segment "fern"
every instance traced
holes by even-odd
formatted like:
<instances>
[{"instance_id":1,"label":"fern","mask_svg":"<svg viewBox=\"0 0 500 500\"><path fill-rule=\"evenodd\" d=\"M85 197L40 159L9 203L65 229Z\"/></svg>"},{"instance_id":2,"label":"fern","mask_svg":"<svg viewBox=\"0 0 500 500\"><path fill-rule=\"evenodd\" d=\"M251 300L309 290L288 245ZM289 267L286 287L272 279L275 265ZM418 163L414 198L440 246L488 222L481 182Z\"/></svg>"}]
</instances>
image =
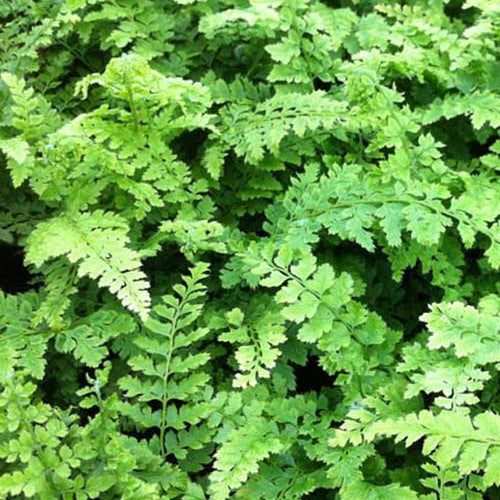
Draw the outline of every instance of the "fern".
<instances>
[{"instance_id":1,"label":"fern","mask_svg":"<svg viewBox=\"0 0 500 500\"><path fill-rule=\"evenodd\" d=\"M234 387L255 386L259 378L269 378L270 370L276 365L276 361L280 354L279 345L286 340L284 322L279 309L268 300L261 297L259 301L250 302L246 314L237 308L233 309L226 314L229 329L218 336L221 341L240 344L235 354L236 360L240 369L233 382Z\"/></svg>"},{"instance_id":2,"label":"fern","mask_svg":"<svg viewBox=\"0 0 500 500\"><path fill-rule=\"evenodd\" d=\"M496 336L498 329L498 301L496 296L484 297L480 304L480 311L457 302L446 304L433 304L432 312L422 315L422 319L427 322L430 332L426 348L419 344L409 346L404 349L404 362L398 366L398 371L409 374L410 381L406 393L410 398L421 390L428 393L443 393L436 400L436 404L447 407L478 403L479 399L474 393L484 389L485 382L491 377L490 367L498 365L499 360Z\"/></svg>"},{"instance_id":3,"label":"fern","mask_svg":"<svg viewBox=\"0 0 500 500\"><path fill-rule=\"evenodd\" d=\"M208 386L209 375L203 371L203 366L209 361L209 354L205 352L193 353L194 344L200 341L208 333L206 329L193 327L202 310L199 300L203 295L205 289L201 282L205 278L208 269L206 265L200 263L192 269L190 276L184 279L184 284L174 285L177 296L167 295L162 297L162 304L155 305L154 310L159 319L151 318L146 324L146 329L151 333L139 335L134 341L142 353L132 357L128 362L135 375L123 377L119 382L120 387L131 402L122 404L122 412L133 420L136 425L156 428L158 434L154 441L162 456L173 455L179 460L185 459L190 448L198 449L202 446L204 434L207 440L212 432L201 422L210 415L210 406L206 401L210 396L211 392ZM150 406L154 401L160 407L152 411ZM178 407L182 401L184 406Z\"/></svg>"},{"instance_id":4,"label":"fern","mask_svg":"<svg viewBox=\"0 0 500 500\"><path fill-rule=\"evenodd\" d=\"M54 409L38 400L34 392L36 387L18 374L13 377L12 371L3 377L1 404L5 415L0 424L0 433L3 437L0 449L0 458L5 464L0 482L0 492L5 496L21 494L28 498L36 495L40 498L47 499L60 495L98 497L111 497L116 494L124 498L159 498L159 487L147 483L141 476L146 467L161 473L161 467L152 455L139 443L117 432L115 414L116 398L102 400L100 387L104 386L109 378L109 363L103 370L99 370L94 380L89 380L90 386L81 391L83 409L97 406L100 410L99 415L84 426L77 425L78 416L67 410ZM106 438L103 433L104 428L110 433Z\"/></svg>"},{"instance_id":5,"label":"fern","mask_svg":"<svg viewBox=\"0 0 500 500\"><path fill-rule=\"evenodd\" d=\"M435 500L499 498L499 271L500 261L499 184L499 3L486 0L381 1L203 0L12 0L0 3L0 290L0 498L10 499L295 500L326 497L341 500L382 499Z\"/></svg>"},{"instance_id":6,"label":"fern","mask_svg":"<svg viewBox=\"0 0 500 500\"><path fill-rule=\"evenodd\" d=\"M254 110L243 107L229 107L221 112L222 125L219 131L223 136L223 141L227 144L227 148L234 148L235 153L239 156L243 156L248 163L255 164L262 160L266 150L274 154L278 152L282 141L287 135L292 133L302 138L307 132L314 132L324 129L333 129L335 125L343 122L343 116L346 111L345 103L331 99L319 91L308 95L289 94L277 95L257 105ZM247 123L252 123L252 127L248 128Z\"/></svg>"},{"instance_id":7,"label":"fern","mask_svg":"<svg viewBox=\"0 0 500 500\"><path fill-rule=\"evenodd\" d=\"M381 372L374 378L374 370L380 364L384 364L392 359L391 352L398 337L397 333L389 329L378 315L369 311L361 304L353 300L354 291L352 278L346 272L337 277L329 264L317 265L315 256L306 254L296 265L292 265L293 254L289 247L282 247L275 257L271 247L262 248L254 247L244 258L251 273L258 275L261 286L270 287L281 287L275 296L276 303L283 304L280 311L283 318L298 325L297 339L302 342L314 344L319 350L321 363L325 370L332 373L340 371L346 372L338 378L343 384L354 379L358 385L346 387L346 400L356 399L363 390L363 383L378 384L377 377L385 377Z\"/></svg>"},{"instance_id":8,"label":"fern","mask_svg":"<svg viewBox=\"0 0 500 500\"><path fill-rule=\"evenodd\" d=\"M215 500L221 500L229 498L231 491L237 488L248 479L249 474L257 472L259 462L270 456L271 453L278 453L283 450L283 445L278 437L279 433L278 428L269 421L258 419L251 419L247 425L234 430L227 438L223 446L216 456L215 467L216 471L211 475L213 496Z\"/></svg>"},{"instance_id":9,"label":"fern","mask_svg":"<svg viewBox=\"0 0 500 500\"><path fill-rule=\"evenodd\" d=\"M6 295L0 292L0 300L2 315L1 335L0 339L1 351L0 357L5 374L12 373L13 369L17 368L36 379L43 379L46 363L44 356L48 341L52 335L50 331L38 330L32 327L31 320L38 306L38 297L32 293L22 296Z\"/></svg>"},{"instance_id":10,"label":"fern","mask_svg":"<svg viewBox=\"0 0 500 500\"><path fill-rule=\"evenodd\" d=\"M495 336L490 334L498 327L498 306L496 297L490 295L481 301L479 310L459 303L434 304L430 313L426 313L421 317L429 324L430 334L427 340L427 349L418 343L403 350L404 359L397 367L398 371L409 375L403 397L414 398L420 391L444 394L435 399L435 405L446 408L437 413L426 410L415 412L400 411L398 417L391 417L387 407L382 402L372 398L367 398L365 407L352 409L349 417L330 443L344 447L348 442L355 444L365 441L369 442L379 436L393 436L397 442L404 440L407 447L424 438L423 454L430 456L435 464L423 467L428 471L438 475L439 479L423 479L424 484L435 486L441 482L456 481L484 469L484 476L476 486L483 490L499 482L498 473L498 414L486 411L471 417L463 406L478 404L480 400L474 393L483 390L485 382L491 375L485 368L498 362ZM441 474L441 469L450 475ZM449 351L438 351L443 347ZM458 466L458 472L452 471Z\"/></svg>"},{"instance_id":11,"label":"fern","mask_svg":"<svg viewBox=\"0 0 500 500\"><path fill-rule=\"evenodd\" d=\"M458 412L444 411L435 416L428 412L424 411L416 415L412 415L401 420L387 421L375 426L375 433L393 436L398 440L405 440L406 447L420 438L424 438L423 453L432 457L442 467L458 464L460 475L466 475L477 470L484 470L484 485L498 484L500 480L498 473L498 460L500 455L499 442L500 431L499 427L500 421L499 416L489 412L484 412L473 419Z\"/></svg>"},{"instance_id":12,"label":"fern","mask_svg":"<svg viewBox=\"0 0 500 500\"><path fill-rule=\"evenodd\" d=\"M389 246L401 246L403 231L408 231L414 240L424 246L437 245L446 228L455 224L466 246L472 245L478 232L487 235L490 240L490 246L486 252L493 267L497 268L498 229L494 219L494 212L487 209L482 213L473 212L471 201L478 187L471 179L471 192L465 191L460 197L452 198L448 190L442 186L437 188L425 182L420 183L414 180L406 186L402 183L396 186L384 184L375 175L362 177L362 168L358 166L336 170L332 175L324 177L316 184L315 169L311 169L295 182L289 196L283 203L283 207L276 207L276 213L279 217L279 226L269 228L295 247L301 248L317 241L316 233L324 227L331 234L355 241L370 252L376 247L370 229L379 226ZM355 185L357 190L345 191L345 185ZM444 201L451 202L453 210L446 209ZM491 195L495 197L496 189L491 185ZM490 186L484 185L487 194Z\"/></svg>"},{"instance_id":13,"label":"fern","mask_svg":"<svg viewBox=\"0 0 500 500\"><path fill-rule=\"evenodd\" d=\"M268 471L273 459L282 464L286 463L286 457L293 443L299 440L305 451L314 438L310 439L311 427L322 425L323 421L318 415L320 410L325 410L323 402L314 397L297 396L293 398L277 399L272 398L264 391L250 389L237 400L238 405L245 404L243 415L236 415L227 421L227 428L222 435L222 443L216 455L215 470L211 473L209 490L214 498L221 499L229 498L234 490L237 497L243 496L253 489L251 483L258 482L261 471ZM296 497L300 498L320 485L318 484L294 488L292 477L290 482L273 485L274 498L278 499L286 494L292 495L294 490ZM314 470L301 461L293 464L292 476L300 476ZM239 488L249 477L251 482L247 487ZM316 468L315 476L320 477L323 471ZM235 453L240 459L235 461ZM239 425L234 427L235 419Z\"/></svg>"},{"instance_id":14,"label":"fern","mask_svg":"<svg viewBox=\"0 0 500 500\"><path fill-rule=\"evenodd\" d=\"M99 286L107 288L118 297L125 307L145 318L149 312L150 297L147 290L148 286L145 275L140 269L141 264L137 253L126 246L129 242L127 235L127 226L121 218L113 214L100 211L91 213L71 214L61 214L46 222L41 222L30 235L27 245L28 249L26 259L28 263L38 266L51 259L65 255L70 262L78 265L78 275L98 279Z\"/></svg>"}]
</instances>

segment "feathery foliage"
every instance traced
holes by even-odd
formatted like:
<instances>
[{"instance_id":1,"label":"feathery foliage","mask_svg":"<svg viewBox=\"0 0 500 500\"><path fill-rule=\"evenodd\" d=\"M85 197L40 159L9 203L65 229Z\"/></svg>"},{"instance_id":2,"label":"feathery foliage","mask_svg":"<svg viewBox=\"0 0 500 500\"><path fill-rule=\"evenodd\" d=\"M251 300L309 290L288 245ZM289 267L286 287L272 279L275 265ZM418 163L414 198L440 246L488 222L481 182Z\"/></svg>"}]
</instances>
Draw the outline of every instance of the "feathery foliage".
<instances>
[{"instance_id":1,"label":"feathery foliage","mask_svg":"<svg viewBox=\"0 0 500 500\"><path fill-rule=\"evenodd\" d=\"M493 0L237 0L11 0L0 4L0 409L0 499L255 500L475 500L500 498L500 300L500 190L498 182L500 143L500 7Z\"/></svg>"}]
</instances>

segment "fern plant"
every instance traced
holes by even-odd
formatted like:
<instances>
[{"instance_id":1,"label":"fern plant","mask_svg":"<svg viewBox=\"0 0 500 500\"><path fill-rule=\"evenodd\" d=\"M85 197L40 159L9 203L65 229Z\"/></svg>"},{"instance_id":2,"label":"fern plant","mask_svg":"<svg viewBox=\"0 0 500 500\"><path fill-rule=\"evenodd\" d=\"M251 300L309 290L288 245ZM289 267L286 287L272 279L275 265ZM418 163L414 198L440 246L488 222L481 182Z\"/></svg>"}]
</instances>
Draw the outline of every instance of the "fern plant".
<instances>
[{"instance_id":1,"label":"fern plant","mask_svg":"<svg viewBox=\"0 0 500 500\"><path fill-rule=\"evenodd\" d=\"M206 290L201 282L206 276L208 267L201 262L193 268L189 277L185 278L184 283L175 285L174 289L178 297L171 295L162 296L162 303L155 306L154 311L159 319L152 318L146 322L145 327L149 334L139 334L133 341L140 351L127 361L134 374L123 377L117 382L128 401L121 405L122 414L128 417L140 428L156 428L157 434L150 444L158 449L162 457L172 456L181 461L185 459L191 448L198 451L209 440L213 432L204 421L208 419L213 409L210 401L213 391L209 385L210 377L203 369L211 357L207 352L195 352L195 347L208 333L206 328L192 328L201 312L200 299Z\"/></svg>"},{"instance_id":2,"label":"fern plant","mask_svg":"<svg viewBox=\"0 0 500 500\"><path fill-rule=\"evenodd\" d=\"M500 167L499 3L491 0L302 0L58 0L10 0L0 4L0 491L4 499L319 500L472 500L500 498L499 293L500 240L498 171Z\"/></svg>"}]
</instances>

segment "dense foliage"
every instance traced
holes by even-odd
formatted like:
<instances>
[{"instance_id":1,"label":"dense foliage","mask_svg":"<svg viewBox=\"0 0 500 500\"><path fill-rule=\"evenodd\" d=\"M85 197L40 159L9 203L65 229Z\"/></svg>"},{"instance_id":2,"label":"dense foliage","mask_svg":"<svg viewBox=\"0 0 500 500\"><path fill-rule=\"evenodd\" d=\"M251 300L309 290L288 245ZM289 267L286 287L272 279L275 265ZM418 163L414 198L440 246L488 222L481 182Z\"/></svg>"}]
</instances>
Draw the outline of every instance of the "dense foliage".
<instances>
[{"instance_id":1,"label":"dense foliage","mask_svg":"<svg viewBox=\"0 0 500 500\"><path fill-rule=\"evenodd\" d=\"M500 106L500 2L487 0L9 0L0 3L0 237L3 258L0 308L0 498L75 499L293 500L298 499L380 500L500 499L500 302L497 270L500 266L500 190L498 185Z\"/></svg>"}]
</instances>

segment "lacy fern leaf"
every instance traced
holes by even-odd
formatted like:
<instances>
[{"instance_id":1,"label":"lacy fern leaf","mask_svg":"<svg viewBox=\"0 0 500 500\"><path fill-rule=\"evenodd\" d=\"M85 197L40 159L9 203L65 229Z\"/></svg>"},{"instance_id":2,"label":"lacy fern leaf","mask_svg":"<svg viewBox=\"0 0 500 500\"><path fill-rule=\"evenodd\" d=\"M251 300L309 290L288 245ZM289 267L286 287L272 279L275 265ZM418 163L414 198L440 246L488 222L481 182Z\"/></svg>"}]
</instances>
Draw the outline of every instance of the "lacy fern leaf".
<instances>
[{"instance_id":1,"label":"lacy fern leaf","mask_svg":"<svg viewBox=\"0 0 500 500\"><path fill-rule=\"evenodd\" d=\"M38 267L51 259L64 256L72 263L77 264L79 277L87 276L98 281L99 286L106 288L116 295L123 305L144 319L149 315L150 299L148 291L149 286L145 275L141 269L141 263L138 253L128 247L129 240L127 236L128 228L125 222L118 216L109 212L96 211L76 214L61 214L48 221L40 223L30 235L27 244L26 261Z\"/></svg>"},{"instance_id":2,"label":"lacy fern leaf","mask_svg":"<svg viewBox=\"0 0 500 500\"><path fill-rule=\"evenodd\" d=\"M202 304L199 300L204 296L205 288L201 281L206 277L208 268L206 264L198 263L191 271L190 276L184 278L184 283L175 285L176 296L166 295L162 297L162 303L154 306L155 317L150 318L146 324L146 332L138 336L134 341L141 352L127 361L135 374L121 378L119 384L125 395L130 401L122 405L122 412L131 418L137 426L157 428L156 442L162 456L174 455L178 460L183 460L191 447L198 448L203 446L203 433L208 440L211 432L202 421L209 416L211 408L207 401L213 393L207 385L210 377L203 369L210 357L208 352L194 352L195 345L207 335L208 331L202 328L196 328L195 323L201 312ZM153 411L149 405L155 403L159 407Z\"/></svg>"}]
</instances>

